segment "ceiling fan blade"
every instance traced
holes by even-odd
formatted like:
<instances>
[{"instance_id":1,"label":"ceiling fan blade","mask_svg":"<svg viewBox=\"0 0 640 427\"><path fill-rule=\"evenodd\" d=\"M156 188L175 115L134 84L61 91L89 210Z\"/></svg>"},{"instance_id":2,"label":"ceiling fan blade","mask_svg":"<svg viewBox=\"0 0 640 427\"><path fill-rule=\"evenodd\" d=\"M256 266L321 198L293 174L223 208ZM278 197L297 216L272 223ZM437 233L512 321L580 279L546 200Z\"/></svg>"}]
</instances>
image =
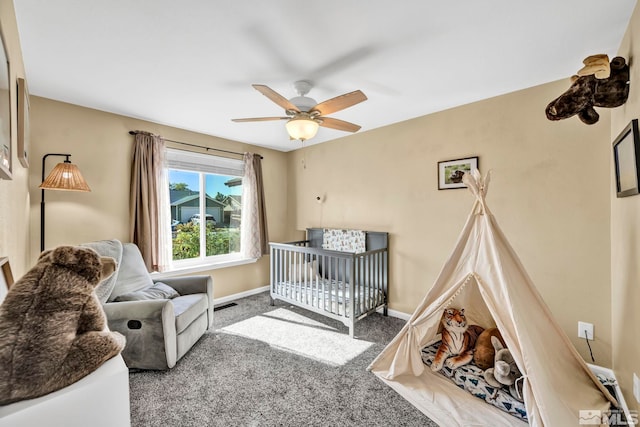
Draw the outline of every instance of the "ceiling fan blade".
<instances>
[{"instance_id":1,"label":"ceiling fan blade","mask_svg":"<svg viewBox=\"0 0 640 427\"><path fill-rule=\"evenodd\" d=\"M325 117L320 117L321 123L320 121L320 126L321 126L338 130L350 132L356 132L362 127L352 123L337 119L333 118Z\"/></svg>"},{"instance_id":2,"label":"ceiling fan blade","mask_svg":"<svg viewBox=\"0 0 640 427\"><path fill-rule=\"evenodd\" d=\"M364 101L368 99L367 98L364 93L358 90L344 94L322 102L313 107L310 111L318 111L322 115L327 115L347 108Z\"/></svg>"},{"instance_id":3,"label":"ceiling fan blade","mask_svg":"<svg viewBox=\"0 0 640 427\"><path fill-rule=\"evenodd\" d=\"M300 112L298 108L287 99L282 96L272 89L265 85L253 84L253 87L272 101L287 111Z\"/></svg>"},{"instance_id":4,"label":"ceiling fan blade","mask_svg":"<svg viewBox=\"0 0 640 427\"><path fill-rule=\"evenodd\" d=\"M287 120L291 118L292 117L260 117L258 118L244 118L232 119L233 122L245 122L264 121Z\"/></svg>"},{"instance_id":5,"label":"ceiling fan blade","mask_svg":"<svg viewBox=\"0 0 640 427\"><path fill-rule=\"evenodd\" d=\"M248 34L258 46L259 49L267 52L268 56L273 59L274 65L282 72L290 72L293 70L298 70L296 66L288 60L289 56L282 43L279 43L275 36L271 32L267 30L267 26L263 23L251 25L246 30ZM295 71L291 74L297 74ZM268 28L271 30L274 28Z\"/></svg>"},{"instance_id":6,"label":"ceiling fan blade","mask_svg":"<svg viewBox=\"0 0 640 427\"><path fill-rule=\"evenodd\" d=\"M361 61L374 52L374 48L373 45L366 45L354 49L347 52L325 64L313 70L308 71L303 75L308 76L309 80L316 81L325 80L330 75L335 74L352 66L359 61ZM326 88L326 85L322 86Z\"/></svg>"}]
</instances>

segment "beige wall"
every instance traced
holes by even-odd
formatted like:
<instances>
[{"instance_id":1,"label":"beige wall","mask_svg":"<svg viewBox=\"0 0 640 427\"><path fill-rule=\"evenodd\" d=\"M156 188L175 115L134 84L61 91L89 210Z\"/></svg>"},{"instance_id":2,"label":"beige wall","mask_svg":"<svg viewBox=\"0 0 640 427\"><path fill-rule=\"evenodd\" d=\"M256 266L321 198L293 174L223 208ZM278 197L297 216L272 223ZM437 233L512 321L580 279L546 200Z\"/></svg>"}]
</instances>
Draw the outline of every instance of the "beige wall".
<instances>
[{"instance_id":1,"label":"beige wall","mask_svg":"<svg viewBox=\"0 0 640 427\"><path fill-rule=\"evenodd\" d=\"M595 323L596 340L592 345L597 363L606 366L611 364L609 191L609 112L604 110L599 124L588 127L575 118L558 122L549 122L544 115L545 105L565 90L570 83L566 80L525 90L318 145L292 152L289 163L290 189L289 204L295 226L299 231L309 227L341 227L390 232L390 308L410 314L428 291L453 247L473 203L473 198L465 189L437 191L437 161L478 155L480 171L492 170L493 177L487 200L489 205L554 315L585 359L590 355L585 343L577 338L577 321ZM319 205L315 200L316 195L324 196L325 202Z\"/></svg>"},{"instance_id":2,"label":"beige wall","mask_svg":"<svg viewBox=\"0 0 640 427\"><path fill-rule=\"evenodd\" d=\"M46 191L46 248L64 244L75 244L95 240L116 238L125 241L129 240L129 189L133 139L127 132L138 129L160 134L165 138L194 144L235 151L251 151L264 155L263 168L270 238L277 241L287 239L287 199L286 154L280 152L230 141L117 115L32 96L31 109L34 166L30 168L31 212L31 261L35 260L39 251L40 192L37 188L42 178L41 158L45 153L70 153L72 162L77 164L92 189L90 193ZM210 272L214 278L216 298L267 285L268 281L268 260L264 258L254 264L217 270ZM64 157L49 157L45 168L47 173Z\"/></svg>"},{"instance_id":3,"label":"beige wall","mask_svg":"<svg viewBox=\"0 0 640 427\"><path fill-rule=\"evenodd\" d=\"M633 396L632 379L633 373L640 375L640 314L638 310L640 299L640 196L616 198L613 167L613 157L610 152L609 157L612 170L610 174L611 240L612 332L612 347L614 369L630 409L640 410L640 406ZM640 69L636 60L640 55L640 10L636 7L618 54L630 61L631 82L629 98L626 104L612 111L610 140L613 141L629 122L640 117ZM607 148L611 151L610 143Z\"/></svg>"},{"instance_id":4,"label":"beige wall","mask_svg":"<svg viewBox=\"0 0 640 427\"><path fill-rule=\"evenodd\" d=\"M13 4L12 0L0 0L0 25L5 46L10 64L10 73L11 123L12 157L13 180L0 180L0 257L8 256L14 276L21 276L29 266L29 221L28 169L22 167L17 158L17 101L16 78L25 76L21 50Z\"/></svg>"},{"instance_id":5,"label":"beige wall","mask_svg":"<svg viewBox=\"0 0 640 427\"><path fill-rule=\"evenodd\" d=\"M0 256L9 255L16 277L24 273L34 260L39 248L39 190L42 154L49 152L70 152L94 191L87 194L47 192L47 246L107 238L128 239L128 188L132 138L126 133L133 128L157 132L168 138L239 151L247 149L263 154L271 241L287 241L309 226L352 227L388 231L391 235L391 309L410 313L427 291L453 246L473 200L464 190L437 191L436 168L437 161L478 154L482 171L492 169L494 174L488 202L548 305L585 359L589 360L585 345L575 337L578 319L596 324L594 350L597 364L614 367L630 407L638 409L631 393L631 372L639 372L640 346L636 337L640 317L634 309L634 302L640 301L640 270L638 264L640 233L640 197L615 199L611 170L611 140L631 119L639 116L639 71L633 67L630 102L609 114L605 110L599 124L587 127L574 118L552 124L544 118L543 107L568 86L568 80L548 84L286 154L133 119L35 97L31 99L32 125L31 168L21 168L14 153L14 180L0 182ZM255 264L213 271L217 298L267 284L268 263L265 259ZM0 0L0 24L11 62L11 79L25 75L12 0ZM629 59L639 53L632 40L640 40L640 14L635 12L619 53ZM12 143L16 147L16 89L11 87ZM48 171L59 158L48 159ZM317 195L326 199L321 205L314 200Z\"/></svg>"}]
</instances>

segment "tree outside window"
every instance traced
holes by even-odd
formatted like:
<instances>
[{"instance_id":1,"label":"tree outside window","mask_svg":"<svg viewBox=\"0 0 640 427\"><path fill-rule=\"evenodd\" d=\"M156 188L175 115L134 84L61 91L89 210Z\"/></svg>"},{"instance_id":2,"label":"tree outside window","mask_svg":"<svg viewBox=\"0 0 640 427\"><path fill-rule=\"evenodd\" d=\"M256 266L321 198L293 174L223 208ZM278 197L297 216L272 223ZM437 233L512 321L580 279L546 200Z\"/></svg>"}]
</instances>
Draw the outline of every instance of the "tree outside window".
<instances>
[{"instance_id":1,"label":"tree outside window","mask_svg":"<svg viewBox=\"0 0 640 427\"><path fill-rule=\"evenodd\" d=\"M239 253L240 245L242 177L231 176L173 169L169 169L169 184L171 211L172 243L172 257L174 261L194 259Z\"/></svg>"}]
</instances>

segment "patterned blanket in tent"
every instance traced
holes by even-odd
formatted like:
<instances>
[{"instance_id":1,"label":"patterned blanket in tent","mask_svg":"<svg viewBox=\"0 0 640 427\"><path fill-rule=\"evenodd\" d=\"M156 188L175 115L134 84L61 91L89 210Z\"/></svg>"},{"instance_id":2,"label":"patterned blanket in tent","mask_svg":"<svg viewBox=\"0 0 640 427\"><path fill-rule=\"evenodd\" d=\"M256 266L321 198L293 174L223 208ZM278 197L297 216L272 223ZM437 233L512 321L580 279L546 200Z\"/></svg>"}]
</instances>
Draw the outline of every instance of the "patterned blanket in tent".
<instances>
[{"instance_id":1,"label":"patterned blanket in tent","mask_svg":"<svg viewBox=\"0 0 640 427\"><path fill-rule=\"evenodd\" d=\"M452 381L461 388L492 405L528 423L525 405L513 397L506 388L496 388L488 384L485 380L483 376L484 371L472 363L470 363L453 370L445 366L439 372ZM441 341L435 343L422 349L422 360L427 366L431 365Z\"/></svg>"}]
</instances>

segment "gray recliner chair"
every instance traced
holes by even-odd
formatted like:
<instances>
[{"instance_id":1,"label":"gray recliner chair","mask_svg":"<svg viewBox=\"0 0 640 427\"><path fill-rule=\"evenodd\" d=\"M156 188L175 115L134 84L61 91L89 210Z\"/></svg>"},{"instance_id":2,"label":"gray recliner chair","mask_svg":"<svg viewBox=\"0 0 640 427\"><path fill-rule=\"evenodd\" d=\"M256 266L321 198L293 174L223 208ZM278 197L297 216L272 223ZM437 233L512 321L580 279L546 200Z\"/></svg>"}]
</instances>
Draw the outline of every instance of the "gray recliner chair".
<instances>
[{"instance_id":1,"label":"gray recliner chair","mask_svg":"<svg viewBox=\"0 0 640 427\"><path fill-rule=\"evenodd\" d=\"M212 278L208 275L167 278L154 281L148 272L137 245L111 240L89 243L82 246L90 246L103 256L113 256L118 262L118 268L115 274L110 278L111 282L99 287L103 294L108 294L106 301L102 301L110 330L122 333L127 341L122 355L128 367L136 369L168 369L173 367L192 347L213 323L213 287ZM119 250L118 244L121 244L121 259L118 260ZM100 299L99 289L95 289ZM105 291L105 287L113 289Z\"/></svg>"}]
</instances>

